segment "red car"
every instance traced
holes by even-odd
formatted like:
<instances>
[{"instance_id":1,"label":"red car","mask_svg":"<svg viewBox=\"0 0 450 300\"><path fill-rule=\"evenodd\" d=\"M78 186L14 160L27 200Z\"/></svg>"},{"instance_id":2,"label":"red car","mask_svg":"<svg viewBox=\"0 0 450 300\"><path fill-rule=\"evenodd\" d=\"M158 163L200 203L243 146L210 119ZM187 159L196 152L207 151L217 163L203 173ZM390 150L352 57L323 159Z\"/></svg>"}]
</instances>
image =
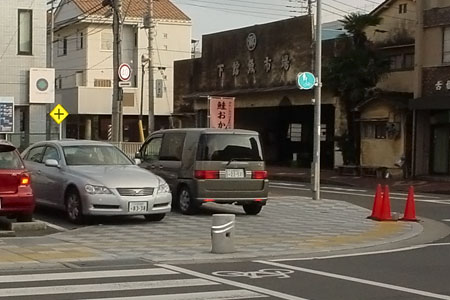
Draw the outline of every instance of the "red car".
<instances>
[{"instance_id":1,"label":"red car","mask_svg":"<svg viewBox=\"0 0 450 300\"><path fill-rule=\"evenodd\" d=\"M30 182L30 175L25 168L22 160L15 146L8 142L0 139L0 216L6 216L9 218L15 218L20 222L25 222L32 221L32 216L35 206L35 201Z\"/></svg>"}]
</instances>

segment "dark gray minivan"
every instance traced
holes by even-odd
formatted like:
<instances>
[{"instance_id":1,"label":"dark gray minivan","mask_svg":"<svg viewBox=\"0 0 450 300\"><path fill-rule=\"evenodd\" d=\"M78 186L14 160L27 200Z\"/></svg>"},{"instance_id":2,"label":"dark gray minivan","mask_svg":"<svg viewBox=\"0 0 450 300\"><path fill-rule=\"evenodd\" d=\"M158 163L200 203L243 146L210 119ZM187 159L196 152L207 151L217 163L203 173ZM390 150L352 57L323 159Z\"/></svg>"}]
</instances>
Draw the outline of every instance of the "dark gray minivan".
<instances>
[{"instance_id":1,"label":"dark gray minivan","mask_svg":"<svg viewBox=\"0 0 450 300\"><path fill-rule=\"evenodd\" d=\"M268 199L268 188L269 184L258 133L254 131L233 129L212 129L191 128L187 129L173 129L157 131L150 135L136 155L141 161L140 166L149 170L165 179L170 186L173 196L173 207L179 208L183 214L193 214L203 203L210 202L242 205L246 213L252 215L258 214Z\"/></svg>"}]
</instances>

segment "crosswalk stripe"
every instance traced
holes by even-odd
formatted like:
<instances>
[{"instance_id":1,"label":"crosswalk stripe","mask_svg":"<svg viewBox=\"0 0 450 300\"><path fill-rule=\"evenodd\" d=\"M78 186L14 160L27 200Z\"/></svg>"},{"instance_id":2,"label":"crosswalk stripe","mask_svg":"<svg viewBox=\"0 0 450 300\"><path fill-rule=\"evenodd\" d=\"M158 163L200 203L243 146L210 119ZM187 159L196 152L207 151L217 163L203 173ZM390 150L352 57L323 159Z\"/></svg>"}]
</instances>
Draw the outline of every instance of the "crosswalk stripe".
<instances>
[{"instance_id":1,"label":"crosswalk stripe","mask_svg":"<svg viewBox=\"0 0 450 300\"><path fill-rule=\"evenodd\" d=\"M268 297L268 296L257 293L251 291L239 289L239 290L216 291L212 292L181 293L177 294L156 295L150 296L123 297L117 298L107 298L85 299L83 300L222 300L226 299L228 300L243 299L260 298L264 298Z\"/></svg>"},{"instance_id":2,"label":"crosswalk stripe","mask_svg":"<svg viewBox=\"0 0 450 300\"><path fill-rule=\"evenodd\" d=\"M219 285L219 283L204 279L179 279L177 280L163 280L149 281L131 282L109 283L94 284L74 285L51 286L41 287L32 287L10 288L0 289L0 297L27 296L45 295L66 294L96 292L127 291L125 290L140 290L151 289L166 288L185 287L200 286Z\"/></svg>"},{"instance_id":3,"label":"crosswalk stripe","mask_svg":"<svg viewBox=\"0 0 450 300\"><path fill-rule=\"evenodd\" d=\"M141 276L164 275L168 275L179 274L171 270L160 268L152 268L150 269L142 269L120 270L96 271L71 272L65 273L47 273L35 274L13 275L8 275L0 276L0 283L26 282L41 281L63 280L78 279L89 279L109 277L118 277Z\"/></svg>"}]
</instances>

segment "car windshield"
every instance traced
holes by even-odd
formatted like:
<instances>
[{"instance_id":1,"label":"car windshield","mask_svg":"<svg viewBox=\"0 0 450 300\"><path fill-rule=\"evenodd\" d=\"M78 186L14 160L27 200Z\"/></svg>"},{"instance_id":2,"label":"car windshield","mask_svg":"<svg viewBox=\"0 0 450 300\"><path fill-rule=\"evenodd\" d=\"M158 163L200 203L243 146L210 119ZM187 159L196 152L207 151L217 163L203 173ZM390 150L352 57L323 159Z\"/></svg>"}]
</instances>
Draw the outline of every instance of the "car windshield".
<instances>
[{"instance_id":1,"label":"car windshield","mask_svg":"<svg viewBox=\"0 0 450 300\"><path fill-rule=\"evenodd\" d=\"M63 150L67 165L131 165L133 164L131 160L119 150L113 146L86 145L80 146L67 146L63 147Z\"/></svg>"},{"instance_id":2,"label":"car windshield","mask_svg":"<svg viewBox=\"0 0 450 300\"><path fill-rule=\"evenodd\" d=\"M232 134L205 134L201 136L199 147L197 154L197 160L202 161L228 161L232 160L243 161L262 161L263 159L259 138L257 135Z\"/></svg>"},{"instance_id":3,"label":"car windshield","mask_svg":"<svg viewBox=\"0 0 450 300\"><path fill-rule=\"evenodd\" d=\"M0 144L0 169L22 169L23 165L17 152L10 147L10 146L6 147L2 147Z\"/></svg>"}]
</instances>

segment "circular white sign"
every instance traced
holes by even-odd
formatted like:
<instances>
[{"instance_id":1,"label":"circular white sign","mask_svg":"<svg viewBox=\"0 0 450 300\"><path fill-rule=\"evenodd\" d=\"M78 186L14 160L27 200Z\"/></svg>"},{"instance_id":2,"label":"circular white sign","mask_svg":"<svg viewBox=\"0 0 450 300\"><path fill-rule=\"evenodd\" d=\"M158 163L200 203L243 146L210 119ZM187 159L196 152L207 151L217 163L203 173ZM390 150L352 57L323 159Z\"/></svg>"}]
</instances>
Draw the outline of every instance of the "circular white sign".
<instances>
[{"instance_id":1,"label":"circular white sign","mask_svg":"<svg viewBox=\"0 0 450 300\"><path fill-rule=\"evenodd\" d=\"M253 51L256 48L257 42L256 34L252 33L250 33L247 37L247 48L249 51Z\"/></svg>"},{"instance_id":2,"label":"circular white sign","mask_svg":"<svg viewBox=\"0 0 450 300\"><path fill-rule=\"evenodd\" d=\"M131 68L128 64L124 63L119 66L118 73L120 80L124 81L128 81L131 77Z\"/></svg>"}]
</instances>

